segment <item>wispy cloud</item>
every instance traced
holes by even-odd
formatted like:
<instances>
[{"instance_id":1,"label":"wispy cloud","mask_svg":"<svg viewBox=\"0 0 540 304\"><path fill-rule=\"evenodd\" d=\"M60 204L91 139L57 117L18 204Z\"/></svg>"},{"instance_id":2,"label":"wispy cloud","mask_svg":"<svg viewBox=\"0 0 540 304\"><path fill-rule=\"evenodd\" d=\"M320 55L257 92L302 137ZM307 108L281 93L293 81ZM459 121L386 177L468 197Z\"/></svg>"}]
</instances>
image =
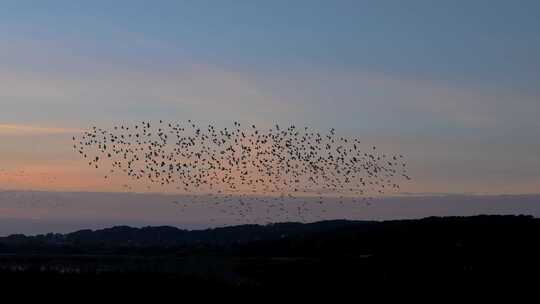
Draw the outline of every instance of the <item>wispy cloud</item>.
<instances>
[{"instance_id":1,"label":"wispy cloud","mask_svg":"<svg viewBox=\"0 0 540 304\"><path fill-rule=\"evenodd\" d=\"M41 71L31 72L12 70L8 72L0 72L0 106L10 109L10 114L0 112L0 120L9 121L14 117L25 117L25 121L59 122L79 126L113 120L132 120L166 118L185 120L199 117L211 121L230 121L248 117L252 120L262 121L270 117L284 116L291 112L291 107L287 104L279 104L271 92L263 91L262 84L253 81L251 74L238 72L211 66L190 63L171 68L139 71L123 67L115 67L85 74L65 72L49 73Z\"/></svg>"},{"instance_id":2,"label":"wispy cloud","mask_svg":"<svg viewBox=\"0 0 540 304\"><path fill-rule=\"evenodd\" d=\"M22 125L20 124L0 124L0 135L25 135L48 134L67 134L78 133L83 132L83 130L71 128L45 127L47 126Z\"/></svg>"}]
</instances>

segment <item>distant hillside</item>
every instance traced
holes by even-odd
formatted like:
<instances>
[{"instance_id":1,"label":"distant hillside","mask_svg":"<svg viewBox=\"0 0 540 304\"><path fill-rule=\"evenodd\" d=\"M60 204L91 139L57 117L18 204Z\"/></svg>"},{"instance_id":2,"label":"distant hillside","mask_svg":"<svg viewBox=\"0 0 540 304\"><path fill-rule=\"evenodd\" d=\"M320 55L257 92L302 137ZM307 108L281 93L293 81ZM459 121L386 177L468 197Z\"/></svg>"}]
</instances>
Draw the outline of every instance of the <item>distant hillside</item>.
<instances>
[{"instance_id":1,"label":"distant hillside","mask_svg":"<svg viewBox=\"0 0 540 304\"><path fill-rule=\"evenodd\" d=\"M36 286L51 290L59 286L84 289L120 291L130 294L134 291L155 290L188 291L227 290L260 292L264 290L309 294L315 291L345 291L363 295L373 293L378 297L389 294L387 290L415 291L421 293L430 290L444 289L444 294L452 294L459 290L486 290L489 294L496 290L508 290L509 286L522 287L536 284L536 274L540 272L540 220L529 216L473 216L378 222L328 221L308 224L284 223L263 226L248 225L193 231L167 227L132 228L123 226L94 231L84 230L66 234L52 234L33 236L14 235L0 239L0 281L6 286Z\"/></svg>"},{"instance_id":2,"label":"distant hillside","mask_svg":"<svg viewBox=\"0 0 540 304\"><path fill-rule=\"evenodd\" d=\"M514 248L537 246L540 229L540 220L529 216L475 216L473 217L432 217L418 220L378 221L347 221L343 220L327 221L306 224L296 223L284 223L265 225L244 225L202 230L189 231L167 226L136 228L121 226L99 230L83 230L67 234L51 234L32 236L16 235L0 238L0 253L20 252L91 253L120 253L175 254L204 253L268 255L295 255L310 256L356 254L370 254L387 250L391 247L399 248L408 247L418 250L425 248L436 249L462 249L483 246L487 248L505 247Z\"/></svg>"}]
</instances>

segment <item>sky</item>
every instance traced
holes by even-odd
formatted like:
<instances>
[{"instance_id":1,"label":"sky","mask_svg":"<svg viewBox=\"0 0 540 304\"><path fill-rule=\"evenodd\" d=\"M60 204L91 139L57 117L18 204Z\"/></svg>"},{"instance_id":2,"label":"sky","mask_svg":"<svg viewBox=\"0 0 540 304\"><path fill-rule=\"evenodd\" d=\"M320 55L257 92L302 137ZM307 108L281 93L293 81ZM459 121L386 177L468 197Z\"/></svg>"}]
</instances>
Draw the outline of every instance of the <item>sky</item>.
<instances>
[{"instance_id":1,"label":"sky","mask_svg":"<svg viewBox=\"0 0 540 304\"><path fill-rule=\"evenodd\" d=\"M233 120L270 126L274 123L304 125L323 130L334 127L342 134L358 137L384 150L406 154L413 182L401 186L405 193L486 194L536 194L540 188L540 85L540 2L531 0L404 1L254 1L11 1L0 1L0 189L15 190L110 192L122 190L123 179L105 183L101 173L86 168L71 148L70 139L92 125L105 126L149 120L185 121L191 119L201 123L230 124Z\"/></svg>"},{"instance_id":2,"label":"sky","mask_svg":"<svg viewBox=\"0 0 540 304\"><path fill-rule=\"evenodd\" d=\"M254 210L248 220L219 212L219 207L212 206L215 200L205 196L189 196L172 194L100 192L74 192L2 191L0 195L0 213L0 236L14 234L67 233L83 229L97 229L121 225L140 227L149 226L174 226L189 230L243 224L265 224L269 222L264 211L266 206L259 201L246 199L245 203L251 205ZM298 200L288 199L284 205L289 212L273 212L272 222L295 221L308 222L337 219L360 220L382 220L411 219L435 216L468 216L481 214L500 215L525 214L540 217L540 195L407 195L379 198L370 205L354 203L349 200L344 201L344 207L335 200L329 199L320 206L315 198ZM294 216L294 210L303 203L310 205L313 212L306 212L303 219ZM186 203L186 208L180 210L176 204L171 204L172 199ZM323 207L327 212L319 212Z\"/></svg>"}]
</instances>

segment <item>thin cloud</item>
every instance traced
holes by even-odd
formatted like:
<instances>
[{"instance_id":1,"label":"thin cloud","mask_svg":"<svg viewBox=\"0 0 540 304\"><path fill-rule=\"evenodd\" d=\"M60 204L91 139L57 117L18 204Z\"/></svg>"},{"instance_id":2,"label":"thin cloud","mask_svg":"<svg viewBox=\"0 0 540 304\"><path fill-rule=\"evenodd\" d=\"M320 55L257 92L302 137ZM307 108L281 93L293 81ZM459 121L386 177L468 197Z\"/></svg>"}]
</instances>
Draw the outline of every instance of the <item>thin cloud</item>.
<instances>
[{"instance_id":1,"label":"thin cloud","mask_svg":"<svg viewBox=\"0 0 540 304\"><path fill-rule=\"evenodd\" d=\"M30 125L10 124L0 124L0 135L37 135L44 134L42 135L51 134L71 134L83 132L83 130L71 128L59 128L55 127L35 126Z\"/></svg>"}]
</instances>

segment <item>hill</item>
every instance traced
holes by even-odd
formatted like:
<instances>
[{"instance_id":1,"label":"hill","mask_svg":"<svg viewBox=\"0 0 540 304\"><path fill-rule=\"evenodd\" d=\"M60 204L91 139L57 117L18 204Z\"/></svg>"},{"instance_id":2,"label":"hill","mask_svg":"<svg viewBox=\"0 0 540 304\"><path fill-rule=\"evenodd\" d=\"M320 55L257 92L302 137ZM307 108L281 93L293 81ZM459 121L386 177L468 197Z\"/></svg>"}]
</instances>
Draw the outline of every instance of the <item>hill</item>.
<instances>
[{"instance_id":1,"label":"hill","mask_svg":"<svg viewBox=\"0 0 540 304\"><path fill-rule=\"evenodd\" d=\"M48 283L66 277L108 281L135 282L146 282L175 285L179 282L203 282L198 287L211 285L239 288L254 288L311 289L318 286L322 288L357 288L358 284L366 286L423 286L492 286L518 284L525 286L531 283L530 276L540 270L540 219L527 216L475 216L471 217L433 217L416 220L382 221L327 221L307 224L295 223L281 223L262 226L248 225L189 231L171 227L152 227L136 228L121 226L99 230L83 230L67 234L49 234L32 236L16 235L0 238L0 278L8 278L11 283L19 276L25 283L31 278L41 278L46 275Z\"/></svg>"}]
</instances>

